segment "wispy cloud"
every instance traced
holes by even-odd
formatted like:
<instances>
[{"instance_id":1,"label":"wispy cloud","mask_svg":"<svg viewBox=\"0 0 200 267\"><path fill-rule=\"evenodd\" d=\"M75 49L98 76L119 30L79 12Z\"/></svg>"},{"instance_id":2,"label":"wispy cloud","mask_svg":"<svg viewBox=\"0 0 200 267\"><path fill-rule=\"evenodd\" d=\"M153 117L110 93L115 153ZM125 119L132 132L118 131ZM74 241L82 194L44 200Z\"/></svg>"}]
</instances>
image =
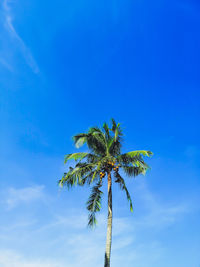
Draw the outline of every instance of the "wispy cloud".
<instances>
[{"instance_id":1,"label":"wispy cloud","mask_svg":"<svg viewBox=\"0 0 200 267\"><path fill-rule=\"evenodd\" d=\"M4 58L0 58L0 64L5 67L5 68L11 72L13 72L13 68Z\"/></svg>"},{"instance_id":2,"label":"wispy cloud","mask_svg":"<svg viewBox=\"0 0 200 267\"><path fill-rule=\"evenodd\" d=\"M46 211L44 221L44 216L38 218L36 209L30 216L23 212L23 219L20 217L17 222L10 222L6 229L3 221L0 230L1 233L0 238L6 246L0 245L0 266L5 267L60 267L64 266L68 267L91 266L101 267L103 263L106 237L106 213L99 214L98 219L98 226L93 230L86 229L87 219L87 212L79 210L69 210L59 206L60 200L54 198L51 203L51 210L47 209L48 203L44 201L39 203L43 211ZM145 267L148 266L160 266L160 262L162 262L166 255L165 246L158 238L157 234L152 238L145 238L152 232L152 228L164 231L170 225L175 224L186 215L191 210L182 203L171 204L167 203L162 203L148 188L146 184L141 183L137 190L137 194L141 195L142 205L146 207L146 212L140 216L133 214L128 217L120 217L114 216L113 225L112 265L118 267L123 264L128 267L135 266ZM10 188L7 193L7 203L12 207L24 203L29 203L36 200L48 197L44 192L44 186L37 186L18 189L14 188ZM11 212L15 213L15 208ZM25 246L28 242L29 246ZM33 249L37 246L37 250ZM4 250L6 247L8 251Z\"/></svg>"},{"instance_id":3,"label":"wispy cloud","mask_svg":"<svg viewBox=\"0 0 200 267\"><path fill-rule=\"evenodd\" d=\"M192 204L188 202L187 203L179 202L174 202L168 203L167 201L163 202L159 197L160 196L155 196L148 188L146 183L143 181L139 185L137 194L140 195L142 202L146 209L146 211L142 218L138 219L138 220L137 224L143 227L157 227L155 228L160 229L170 226L168 225L172 225L182 218L188 213L193 211L193 209L191 209Z\"/></svg>"},{"instance_id":4,"label":"wispy cloud","mask_svg":"<svg viewBox=\"0 0 200 267\"><path fill-rule=\"evenodd\" d=\"M5 200L6 207L9 209L11 209L22 203L29 203L36 200L44 198L44 186L31 186L33 187L28 187L19 189L13 188L9 188L7 191L7 196Z\"/></svg>"},{"instance_id":5,"label":"wispy cloud","mask_svg":"<svg viewBox=\"0 0 200 267\"><path fill-rule=\"evenodd\" d=\"M18 33L17 33L13 24L13 18L10 6L9 5L10 1L8 0L4 0L2 3L2 10L4 19L3 20L4 27L6 30L8 34L14 41L14 45L17 46L24 58L29 67L30 67L35 74L39 73L39 68L34 58L33 57L31 52L24 42L23 40ZM6 67L7 69L12 70L12 68L11 64L1 57L0 63Z\"/></svg>"},{"instance_id":6,"label":"wispy cloud","mask_svg":"<svg viewBox=\"0 0 200 267\"><path fill-rule=\"evenodd\" d=\"M63 266L69 267L69 265L65 265L60 262L54 261L42 260L35 260L27 259L22 255L19 253L15 251L9 250L0 250L0 266L3 267L44 267L65 267Z\"/></svg>"}]
</instances>

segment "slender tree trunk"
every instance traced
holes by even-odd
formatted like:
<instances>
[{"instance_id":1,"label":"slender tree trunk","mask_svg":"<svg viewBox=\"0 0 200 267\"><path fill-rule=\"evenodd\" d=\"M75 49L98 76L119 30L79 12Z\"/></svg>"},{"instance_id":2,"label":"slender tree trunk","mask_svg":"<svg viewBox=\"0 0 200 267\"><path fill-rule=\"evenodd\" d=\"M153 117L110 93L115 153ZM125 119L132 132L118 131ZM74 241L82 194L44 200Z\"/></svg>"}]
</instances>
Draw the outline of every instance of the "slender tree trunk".
<instances>
[{"instance_id":1,"label":"slender tree trunk","mask_svg":"<svg viewBox=\"0 0 200 267\"><path fill-rule=\"evenodd\" d=\"M107 234L106 245L105 258L104 263L104 267L110 267L110 257L111 251L112 233L112 185L111 174L109 171L108 176L108 210L107 227Z\"/></svg>"}]
</instances>

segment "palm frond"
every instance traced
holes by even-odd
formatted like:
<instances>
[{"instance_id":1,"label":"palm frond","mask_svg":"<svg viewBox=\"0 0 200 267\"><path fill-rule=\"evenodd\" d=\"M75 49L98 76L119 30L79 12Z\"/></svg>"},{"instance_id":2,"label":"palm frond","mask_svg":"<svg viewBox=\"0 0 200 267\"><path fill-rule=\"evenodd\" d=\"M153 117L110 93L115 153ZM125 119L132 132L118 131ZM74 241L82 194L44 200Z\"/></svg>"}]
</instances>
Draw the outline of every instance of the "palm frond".
<instances>
[{"instance_id":1,"label":"palm frond","mask_svg":"<svg viewBox=\"0 0 200 267\"><path fill-rule=\"evenodd\" d=\"M107 123L104 123L103 126L103 128L106 134L106 139L108 140L110 137L110 131Z\"/></svg>"},{"instance_id":2,"label":"palm frond","mask_svg":"<svg viewBox=\"0 0 200 267\"><path fill-rule=\"evenodd\" d=\"M122 133L120 128L120 124L116 124L116 123L112 118L112 122L113 124L111 129L113 132L113 134L112 139L111 137L108 144L108 148L109 152L112 156L116 156L120 155L121 151L121 144L122 138L121 140Z\"/></svg>"},{"instance_id":3,"label":"palm frond","mask_svg":"<svg viewBox=\"0 0 200 267\"><path fill-rule=\"evenodd\" d=\"M117 157L117 160L126 174L129 176L136 176L140 174L141 174L145 175L146 171L150 168L144 161L141 155L136 156L132 157L130 155L126 154L122 154Z\"/></svg>"},{"instance_id":4,"label":"palm frond","mask_svg":"<svg viewBox=\"0 0 200 267\"><path fill-rule=\"evenodd\" d=\"M123 135L122 130L120 126L120 123L117 124L113 118L111 119L112 125L111 131L112 130L114 132L116 132L117 129L117 132L118 136L122 136Z\"/></svg>"},{"instance_id":5,"label":"palm frond","mask_svg":"<svg viewBox=\"0 0 200 267\"><path fill-rule=\"evenodd\" d=\"M89 134L90 134L94 137L100 142L102 146L106 146L106 140L105 135L101 129L97 127L91 127L89 130Z\"/></svg>"},{"instance_id":6,"label":"palm frond","mask_svg":"<svg viewBox=\"0 0 200 267\"><path fill-rule=\"evenodd\" d=\"M148 169L149 167L144 161L142 156L148 156L150 157L153 153L150 151L140 150L136 150L138 151L133 151L122 154L117 157L118 162L122 164L129 165L127 164L132 164L133 166L142 167Z\"/></svg>"},{"instance_id":7,"label":"palm frond","mask_svg":"<svg viewBox=\"0 0 200 267\"><path fill-rule=\"evenodd\" d=\"M76 153L68 154L66 155L64 161L64 162L66 165L67 161L72 159L76 161L79 160L81 160L88 156L89 153L79 152L80 153Z\"/></svg>"},{"instance_id":8,"label":"palm frond","mask_svg":"<svg viewBox=\"0 0 200 267\"><path fill-rule=\"evenodd\" d=\"M127 188L125 184L125 181L124 180L119 173L115 173L115 182L119 184L121 190L124 190L126 194L127 200L129 201L130 207L130 211L133 212L133 207L131 198Z\"/></svg>"},{"instance_id":9,"label":"palm frond","mask_svg":"<svg viewBox=\"0 0 200 267\"><path fill-rule=\"evenodd\" d=\"M89 148L94 154L98 155L103 156L105 155L107 150L106 145L105 135L102 133L100 129L96 128L92 127L94 128L90 128L87 140L87 144Z\"/></svg>"},{"instance_id":10,"label":"palm frond","mask_svg":"<svg viewBox=\"0 0 200 267\"><path fill-rule=\"evenodd\" d=\"M88 153L87 158L87 162L90 163L97 163L101 158L98 156L94 154Z\"/></svg>"},{"instance_id":11,"label":"palm frond","mask_svg":"<svg viewBox=\"0 0 200 267\"><path fill-rule=\"evenodd\" d=\"M121 142L119 140L115 141L114 138L113 139L109 147L109 152L111 155L116 157L116 156L120 155L121 149Z\"/></svg>"},{"instance_id":12,"label":"palm frond","mask_svg":"<svg viewBox=\"0 0 200 267\"><path fill-rule=\"evenodd\" d=\"M79 171L81 177L82 175L82 184L84 185L86 181L88 185L89 185L95 181L99 179L100 171L103 167L104 165L104 161L102 160L101 160L91 163L80 162L76 164L76 167L82 168Z\"/></svg>"},{"instance_id":13,"label":"palm frond","mask_svg":"<svg viewBox=\"0 0 200 267\"><path fill-rule=\"evenodd\" d=\"M103 193L100 189L102 185L102 180L100 180L92 189L91 195L90 196L86 204L87 204L87 208L90 213L89 212L88 221L88 226L91 227L95 226L97 222L95 214L96 214L96 212L100 211L101 207L101 196Z\"/></svg>"},{"instance_id":14,"label":"palm frond","mask_svg":"<svg viewBox=\"0 0 200 267\"><path fill-rule=\"evenodd\" d=\"M124 171L127 176L135 176L135 167L131 166L122 166L123 171Z\"/></svg>"},{"instance_id":15,"label":"palm frond","mask_svg":"<svg viewBox=\"0 0 200 267\"><path fill-rule=\"evenodd\" d=\"M131 156L129 157L133 157L142 156L140 155L144 156L148 156L149 157L153 155L154 154L150 151L144 150L138 150L134 151L131 151L126 153L126 155Z\"/></svg>"},{"instance_id":16,"label":"palm frond","mask_svg":"<svg viewBox=\"0 0 200 267\"><path fill-rule=\"evenodd\" d=\"M146 163L144 162L142 158L138 158L134 160L130 163L135 167L138 167L143 169L147 171L149 168L150 170L150 166Z\"/></svg>"},{"instance_id":17,"label":"palm frond","mask_svg":"<svg viewBox=\"0 0 200 267\"><path fill-rule=\"evenodd\" d=\"M86 143L88 135L89 134L81 133L76 135L73 137L74 142L76 147L79 148L85 143Z\"/></svg>"},{"instance_id":18,"label":"palm frond","mask_svg":"<svg viewBox=\"0 0 200 267\"><path fill-rule=\"evenodd\" d=\"M119 135L119 131L117 127L114 133L114 141L116 142L118 138Z\"/></svg>"},{"instance_id":19,"label":"palm frond","mask_svg":"<svg viewBox=\"0 0 200 267\"><path fill-rule=\"evenodd\" d=\"M91 164L83 163L80 162L76 164L74 168L70 167L69 171L63 175L62 179L59 181L59 185L62 187L65 185L69 188L73 186L79 185L83 185L84 184L86 179L84 178L91 174L95 167L95 164Z\"/></svg>"},{"instance_id":20,"label":"palm frond","mask_svg":"<svg viewBox=\"0 0 200 267\"><path fill-rule=\"evenodd\" d=\"M96 169L93 173L92 178L89 183L92 183L95 179L99 173L101 169L101 166L102 164L100 160L97 165Z\"/></svg>"},{"instance_id":21,"label":"palm frond","mask_svg":"<svg viewBox=\"0 0 200 267\"><path fill-rule=\"evenodd\" d=\"M126 154L121 154L117 156L117 161L121 164L127 165L132 163L131 162L133 161L133 158L132 158L128 155L125 153Z\"/></svg>"},{"instance_id":22,"label":"palm frond","mask_svg":"<svg viewBox=\"0 0 200 267\"><path fill-rule=\"evenodd\" d=\"M62 178L62 179L59 180L59 184L61 187L65 186L69 189L73 186L78 184L79 179L77 179L78 177L74 175L72 175L69 171L68 173L64 173L64 174Z\"/></svg>"},{"instance_id":23,"label":"palm frond","mask_svg":"<svg viewBox=\"0 0 200 267\"><path fill-rule=\"evenodd\" d=\"M122 168L126 175L130 177L134 176L135 177L139 175L140 174L146 175L145 174L147 170L147 169L143 167L129 166L122 166Z\"/></svg>"},{"instance_id":24,"label":"palm frond","mask_svg":"<svg viewBox=\"0 0 200 267\"><path fill-rule=\"evenodd\" d=\"M114 133L115 129L116 131L117 125L114 119L112 118L111 120L112 124L112 128L111 128Z\"/></svg>"}]
</instances>

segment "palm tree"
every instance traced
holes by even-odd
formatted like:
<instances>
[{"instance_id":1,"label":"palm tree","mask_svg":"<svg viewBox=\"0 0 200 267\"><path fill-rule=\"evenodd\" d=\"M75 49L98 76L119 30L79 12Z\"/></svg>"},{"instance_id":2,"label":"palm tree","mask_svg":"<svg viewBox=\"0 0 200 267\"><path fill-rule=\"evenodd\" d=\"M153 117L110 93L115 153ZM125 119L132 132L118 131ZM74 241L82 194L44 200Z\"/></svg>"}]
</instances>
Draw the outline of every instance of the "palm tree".
<instances>
[{"instance_id":1,"label":"palm tree","mask_svg":"<svg viewBox=\"0 0 200 267\"><path fill-rule=\"evenodd\" d=\"M127 175L131 177L136 176L140 174L144 175L149 167L143 160L143 156L150 156L154 153L144 150L131 151L123 154L121 153L122 139L122 131L119 123L117 124L113 118L111 128L108 127L108 124L104 123L102 128L96 127L90 128L87 133L82 133L78 134L73 137L76 147L78 148L86 143L89 149L89 152L68 154L65 157L65 164L69 160L75 160L76 162L75 167L69 167L68 172L64 173L63 177L59 181L59 185L63 187L64 185L70 188L75 185L83 186L87 183L89 185L96 183L92 188L90 197L87 202L87 208L89 212L88 221L88 226L93 227L97 222L95 213L100 211L101 207L101 199L103 192L100 190L102 186L104 178L107 176L108 194L108 206L107 229L107 234L104 267L110 267L111 242L112 240L112 180L111 173L114 177L114 182L119 184L120 188L125 191L130 207L131 213L133 210L132 201L124 180L121 175L120 168Z\"/></svg>"}]
</instances>

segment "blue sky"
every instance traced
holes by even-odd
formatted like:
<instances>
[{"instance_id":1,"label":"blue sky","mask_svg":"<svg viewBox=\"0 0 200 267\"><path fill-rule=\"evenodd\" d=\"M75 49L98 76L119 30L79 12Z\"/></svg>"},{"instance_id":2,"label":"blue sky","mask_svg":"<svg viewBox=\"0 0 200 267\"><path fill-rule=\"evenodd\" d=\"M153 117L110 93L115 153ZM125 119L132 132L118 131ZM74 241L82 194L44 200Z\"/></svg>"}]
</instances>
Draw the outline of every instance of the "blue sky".
<instances>
[{"instance_id":1,"label":"blue sky","mask_svg":"<svg viewBox=\"0 0 200 267\"><path fill-rule=\"evenodd\" d=\"M58 188L57 182L66 168L63 163L64 155L76 151L72 142L72 136L77 133L86 131L90 126L99 125L113 117L121 123L125 136L123 151L142 149L153 150L154 156L148 161L152 169L146 176L126 180L134 203L134 214L130 213L124 193L113 187L113 206L114 212L113 231L112 266L141 267L200 267L200 233L199 229L200 217L199 209L200 169L199 165L200 147L199 136L200 132L199 117L200 79L199 75L200 59L199 47L200 7L199 1L194 0L126 1L119 0L101 1L78 0L70 1L63 0L43 2L38 0L15 1L3 0L0 5L0 118L1 122L0 141L1 150L0 173L0 267L66 267L95 266L99 267L103 265L106 231L106 193L104 197L102 211L98 218L98 227L92 231L86 228L87 222L87 213L85 206L89 193L89 188L75 188L71 191L63 191Z\"/></svg>"}]
</instances>

